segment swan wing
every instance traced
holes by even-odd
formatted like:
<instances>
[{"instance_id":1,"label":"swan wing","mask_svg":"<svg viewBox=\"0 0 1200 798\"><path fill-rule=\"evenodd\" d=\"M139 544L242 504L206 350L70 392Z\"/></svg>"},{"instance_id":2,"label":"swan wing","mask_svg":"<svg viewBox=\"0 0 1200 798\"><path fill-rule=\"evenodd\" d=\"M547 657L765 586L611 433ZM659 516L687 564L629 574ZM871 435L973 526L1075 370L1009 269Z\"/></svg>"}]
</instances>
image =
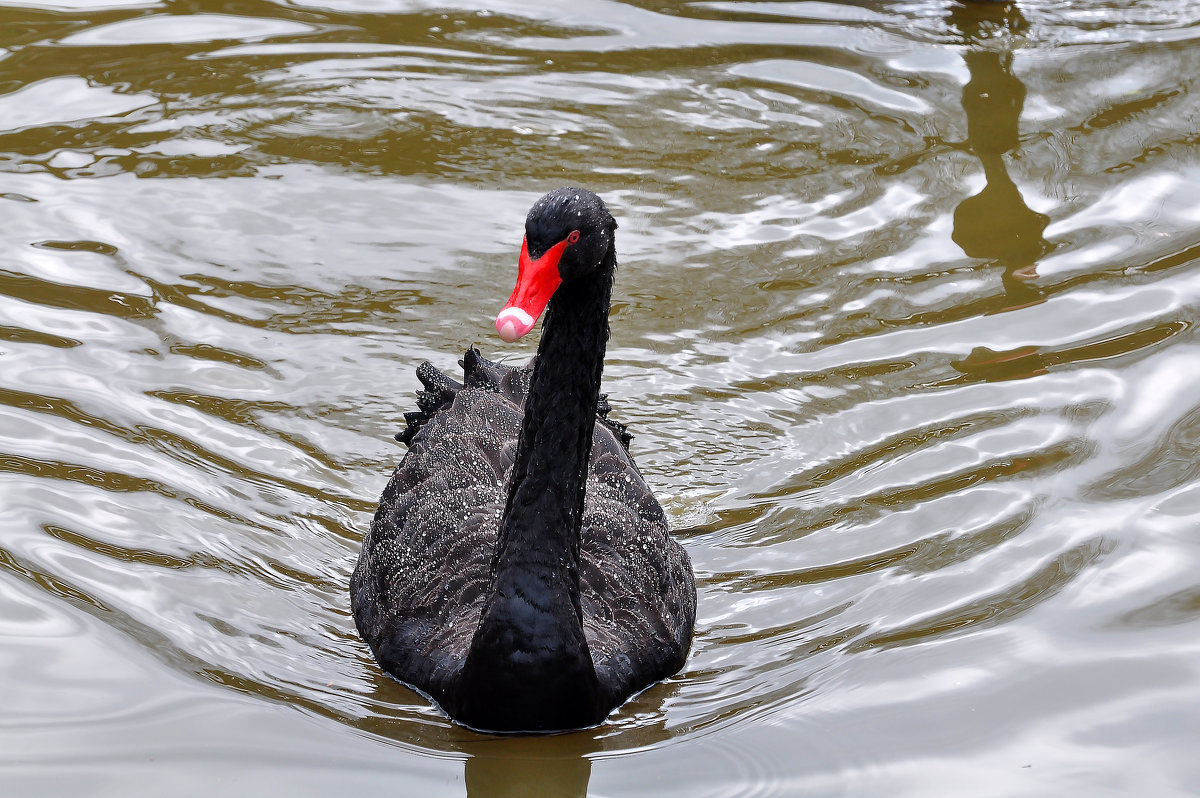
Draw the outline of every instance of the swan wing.
<instances>
[{"instance_id":1,"label":"swan wing","mask_svg":"<svg viewBox=\"0 0 1200 798\"><path fill-rule=\"evenodd\" d=\"M597 424L589 473L581 537L580 598L588 644L600 682L619 700L680 670L690 647L697 602L691 561L682 546L671 537L664 513L618 436L621 432Z\"/></svg>"},{"instance_id":2,"label":"swan wing","mask_svg":"<svg viewBox=\"0 0 1200 798\"><path fill-rule=\"evenodd\" d=\"M421 421L408 451L384 491L351 582L352 607L358 628L383 668L394 677L422 690L440 702L459 675L481 612L504 499L504 484L512 465L520 422L520 408L515 402L489 387L459 387Z\"/></svg>"}]
</instances>

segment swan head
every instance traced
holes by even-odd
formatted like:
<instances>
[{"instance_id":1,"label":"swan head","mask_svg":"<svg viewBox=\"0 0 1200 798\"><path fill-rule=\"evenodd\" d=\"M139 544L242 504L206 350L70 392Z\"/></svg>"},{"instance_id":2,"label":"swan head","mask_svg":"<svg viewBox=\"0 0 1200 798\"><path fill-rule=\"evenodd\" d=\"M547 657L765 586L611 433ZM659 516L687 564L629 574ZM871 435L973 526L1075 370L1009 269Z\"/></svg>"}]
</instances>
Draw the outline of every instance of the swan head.
<instances>
[{"instance_id":1,"label":"swan head","mask_svg":"<svg viewBox=\"0 0 1200 798\"><path fill-rule=\"evenodd\" d=\"M496 319L496 330L504 341L513 342L530 331L560 284L582 278L600 268L612 247L616 223L603 201L594 193L581 188L563 187L546 194L533 205L526 220L516 287Z\"/></svg>"}]
</instances>

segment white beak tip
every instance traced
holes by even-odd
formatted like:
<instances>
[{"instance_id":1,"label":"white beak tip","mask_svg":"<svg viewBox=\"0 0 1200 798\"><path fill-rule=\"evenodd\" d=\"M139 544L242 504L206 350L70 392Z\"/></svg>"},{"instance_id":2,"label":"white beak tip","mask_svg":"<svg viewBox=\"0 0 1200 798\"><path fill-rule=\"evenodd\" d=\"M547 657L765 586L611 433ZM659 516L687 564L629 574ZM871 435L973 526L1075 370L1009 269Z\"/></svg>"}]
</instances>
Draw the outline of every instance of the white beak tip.
<instances>
[{"instance_id":1,"label":"white beak tip","mask_svg":"<svg viewBox=\"0 0 1200 798\"><path fill-rule=\"evenodd\" d=\"M499 337L506 342L511 343L516 341L530 331L534 325L535 319L529 314L520 308L516 307L507 307L500 312L496 319L495 326Z\"/></svg>"}]
</instances>

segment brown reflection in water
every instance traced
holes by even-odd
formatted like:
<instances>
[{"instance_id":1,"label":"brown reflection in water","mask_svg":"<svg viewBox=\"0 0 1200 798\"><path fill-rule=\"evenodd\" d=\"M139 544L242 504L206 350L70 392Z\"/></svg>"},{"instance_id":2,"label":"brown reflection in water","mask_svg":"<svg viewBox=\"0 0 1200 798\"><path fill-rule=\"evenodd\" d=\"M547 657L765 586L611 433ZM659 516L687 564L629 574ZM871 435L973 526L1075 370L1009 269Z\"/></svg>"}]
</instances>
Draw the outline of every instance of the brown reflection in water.
<instances>
[{"instance_id":1,"label":"brown reflection in water","mask_svg":"<svg viewBox=\"0 0 1200 798\"><path fill-rule=\"evenodd\" d=\"M964 88L962 102L967 121L967 147L980 160L987 181L983 190L959 204L954 213L953 239L969 257L997 260L1005 267L1004 286L1018 305L1040 300L1042 294L1025 281L1037 278L1036 261L1052 248L1043 236L1049 217L1029 209L1009 175L1002 156L1019 146L1019 119L1026 92L1023 83L1012 73L1012 51L994 49L1001 37L992 36L980 44L998 24L1015 33L1028 26L1018 9L1009 3L982 3L954 4L949 19L968 44L963 56L971 78Z\"/></svg>"},{"instance_id":2,"label":"brown reflection in water","mask_svg":"<svg viewBox=\"0 0 1200 798\"><path fill-rule=\"evenodd\" d=\"M0 131L0 173L28 166L65 178L134 174L139 177L243 177L256 175L261 167L286 162L334 163L354 171L407 175L465 173L475 176L504 162L506 182L519 174L540 174L544 163L532 156L525 133L500 125L462 126L430 104L386 99L346 103L341 72L322 73L325 55L277 50L291 44L335 47L335 58L357 59L390 47L387 67L362 66L359 75L402 70L411 78L450 87L439 90L455 95L481 75L507 72L522 60L506 52L494 59L488 42L497 32L552 33L554 29L497 10L484 13L449 6L386 12L323 9L313 4L249 4L235 10L228 4L172 9L180 40L127 41L110 29L148 15L142 6L89 8L69 2L54 10L0 7L0 50L6 50L0 78L18 74L22 86L52 85L112 88L112 97L143 99L144 104L73 121L45 121ZM224 11L252 21L257 18L291 27L269 36L264 49L241 53L220 51L257 41L254 35L188 39L190 17ZM56 164L51 156L62 149L90 154L84 164ZM214 138L232 146L231 152L191 146ZM61 41L81 32L91 32L90 40L62 46ZM159 150L164 140L178 142L179 149ZM555 60L562 66L573 60L563 52Z\"/></svg>"},{"instance_id":3,"label":"brown reflection in water","mask_svg":"<svg viewBox=\"0 0 1200 798\"><path fill-rule=\"evenodd\" d=\"M1037 278L1036 262L1052 248L1043 235L1049 217L1029 208L1008 173L1003 156L1020 145L1019 120L1025 97L1025 86L1012 72L1013 52L1005 45L1005 34L1021 34L1029 25L1016 5L1009 2L960 2L953 4L947 21L960 33L967 45L963 57L971 78L963 90L962 103L967 121L967 148L981 161L986 181L983 190L959 203L953 215L953 241L970 257L991 260L1004 266L1002 282L1007 298L1001 312L1044 302L1043 292L1031 282ZM1035 375L1046 371L1037 346L998 352L980 346L952 366L965 374L992 379L1016 379Z\"/></svg>"},{"instance_id":4,"label":"brown reflection in water","mask_svg":"<svg viewBox=\"0 0 1200 798\"><path fill-rule=\"evenodd\" d=\"M465 765L465 781L467 798L521 798L528 796L551 798L586 798L592 764L571 734L541 738L503 738L483 742L475 747Z\"/></svg>"}]
</instances>

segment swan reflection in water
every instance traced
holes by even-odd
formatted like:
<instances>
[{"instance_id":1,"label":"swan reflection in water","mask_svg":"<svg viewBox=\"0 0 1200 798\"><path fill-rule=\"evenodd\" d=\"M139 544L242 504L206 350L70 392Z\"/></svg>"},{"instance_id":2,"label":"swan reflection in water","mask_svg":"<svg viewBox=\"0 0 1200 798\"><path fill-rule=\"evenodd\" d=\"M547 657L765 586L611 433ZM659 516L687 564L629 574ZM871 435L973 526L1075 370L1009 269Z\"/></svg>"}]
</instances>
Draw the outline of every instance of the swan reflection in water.
<instances>
[{"instance_id":1,"label":"swan reflection in water","mask_svg":"<svg viewBox=\"0 0 1200 798\"><path fill-rule=\"evenodd\" d=\"M475 746L472 755L465 763L466 798L523 798L527 796L545 796L549 798L586 798L592 763L573 739L580 735L562 735L550 738L517 738L488 740Z\"/></svg>"},{"instance_id":2,"label":"swan reflection in water","mask_svg":"<svg viewBox=\"0 0 1200 798\"><path fill-rule=\"evenodd\" d=\"M1003 266L1002 282L1005 294L996 312L1015 310L1044 301L1043 291L1035 284L1037 262L1053 248L1043 235L1050 218L1029 208L1007 170L1004 157L1020 145L1019 120L1026 94L1025 86L1013 72L1013 40L1029 27L1015 2L955 2L951 7L947 22L961 35L965 45L963 58L971 80L963 87L962 103L967 123L966 148L981 162L986 182L982 191L960 202L954 212L952 240L970 257L987 260ZM1045 372L1045 363L1039 347L1029 346L1001 352L979 347L953 366L968 376L985 379L1015 379Z\"/></svg>"}]
</instances>

